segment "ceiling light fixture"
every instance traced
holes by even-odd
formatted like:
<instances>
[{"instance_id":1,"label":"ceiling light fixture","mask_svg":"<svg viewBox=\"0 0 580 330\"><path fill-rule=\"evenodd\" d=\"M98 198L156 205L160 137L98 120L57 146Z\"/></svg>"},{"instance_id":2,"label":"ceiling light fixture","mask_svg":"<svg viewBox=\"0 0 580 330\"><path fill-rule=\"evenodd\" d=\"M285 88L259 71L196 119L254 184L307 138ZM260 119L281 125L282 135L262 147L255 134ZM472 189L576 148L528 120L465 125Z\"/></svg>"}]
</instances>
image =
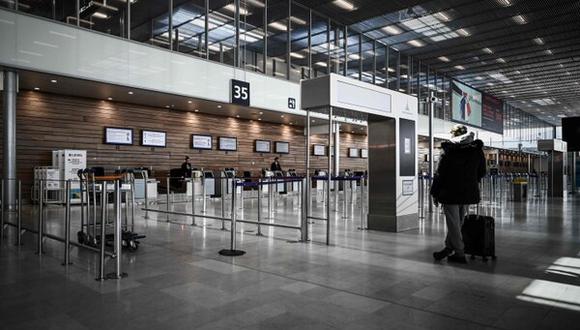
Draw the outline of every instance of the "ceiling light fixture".
<instances>
[{"instance_id":1,"label":"ceiling light fixture","mask_svg":"<svg viewBox=\"0 0 580 330\"><path fill-rule=\"evenodd\" d=\"M450 62L450 59L448 57L444 56L440 56L439 58L438 56L438 59L444 62Z\"/></svg>"},{"instance_id":2,"label":"ceiling light fixture","mask_svg":"<svg viewBox=\"0 0 580 330\"><path fill-rule=\"evenodd\" d=\"M133 91L129 91L128 93L129 95L133 95L135 93Z\"/></svg>"},{"instance_id":3,"label":"ceiling light fixture","mask_svg":"<svg viewBox=\"0 0 580 330\"><path fill-rule=\"evenodd\" d=\"M220 109L222 108L222 105L217 105L217 108Z\"/></svg>"},{"instance_id":4,"label":"ceiling light fixture","mask_svg":"<svg viewBox=\"0 0 580 330\"><path fill-rule=\"evenodd\" d=\"M288 29L287 25L280 22L273 22L269 24L269 26L275 29L280 31L284 31L284 32L288 30Z\"/></svg>"},{"instance_id":5,"label":"ceiling light fixture","mask_svg":"<svg viewBox=\"0 0 580 330\"><path fill-rule=\"evenodd\" d=\"M531 40L538 45L544 45L545 43L545 42L542 38L538 37Z\"/></svg>"},{"instance_id":6,"label":"ceiling light fixture","mask_svg":"<svg viewBox=\"0 0 580 330\"><path fill-rule=\"evenodd\" d=\"M506 63L506 60L500 57L501 58L497 58L496 61L499 63L503 63L501 64Z\"/></svg>"},{"instance_id":7,"label":"ceiling light fixture","mask_svg":"<svg viewBox=\"0 0 580 330\"><path fill-rule=\"evenodd\" d=\"M487 54L493 54L493 50L489 48L485 47L487 48L482 48L482 51Z\"/></svg>"},{"instance_id":8,"label":"ceiling light fixture","mask_svg":"<svg viewBox=\"0 0 580 330\"><path fill-rule=\"evenodd\" d=\"M508 7L513 5L511 0L496 0L496 2L500 5L504 7Z\"/></svg>"},{"instance_id":9,"label":"ceiling light fixture","mask_svg":"<svg viewBox=\"0 0 580 330\"><path fill-rule=\"evenodd\" d=\"M318 61L320 62L316 62L315 65L325 67L327 67L327 63L322 61Z\"/></svg>"},{"instance_id":10,"label":"ceiling light fixture","mask_svg":"<svg viewBox=\"0 0 580 330\"><path fill-rule=\"evenodd\" d=\"M387 33L393 35L397 35L402 33L404 31L398 27L394 25L390 25L390 26L383 27L382 30Z\"/></svg>"},{"instance_id":11,"label":"ceiling light fixture","mask_svg":"<svg viewBox=\"0 0 580 330\"><path fill-rule=\"evenodd\" d=\"M224 9L230 12L234 13L236 12L236 8L234 4L232 3L223 7L223 9ZM241 15L245 16L249 14L249 11L245 8L240 7L239 10L240 15Z\"/></svg>"},{"instance_id":12,"label":"ceiling light fixture","mask_svg":"<svg viewBox=\"0 0 580 330\"><path fill-rule=\"evenodd\" d=\"M192 101L190 100L188 100L188 104L192 104Z\"/></svg>"},{"instance_id":13,"label":"ceiling light fixture","mask_svg":"<svg viewBox=\"0 0 580 330\"><path fill-rule=\"evenodd\" d=\"M57 83L57 80L56 79L52 79L51 82L52 83Z\"/></svg>"},{"instance_id":14,"label":"ceiling light fixture","mask_svg":"<svg viewBox=\"0 0 580 330\"><path fill-rule=\"evenodd\" d=\"M453 67L456 69L461 70L465 70L466 68L464 66L460 65L457 65Z\"/></svg>"},{"instance_id":15,"label":"ceiling light fixture","mask_svg":"<svg viewBox=\"0 0 580 330\"><path fill-rule=\"evenodd\" d=\"M425 43L423 41L416 39L414 40L407 41L407 45L408 44L415 47L421 47L425 46Z\"/></svg>"},{"instance_id":16,"label":"ceiling light fixture","mask_svg":"<svg viewBox=\"0 0 580 330\"><path fill-rule=\"evenodd\" d=\"M447 13L443 12L438 12L433 14L433 16L434 16L440 20L444 22L447 22L451 20L450 16Z\"/></svg>"},{"instance_id":17,"label":"ceiling light fixture","mask_svg":"<svg viewBox=\"0 0 580 330\"><path fill-rule=\"evenodd\" d=\"M41 89L38 87L34 87L33 90L38 91Z\"/></svg>"},{"instance_id":18,"label":"ceiling light fixture","mask_svg":"<svg viewBox=\"0 0 580 330\"><path fill-rule=\"evenodd\" d=\"M545 54L549 55L553 55L553 54L552 50L548 49L546 51L545 49Z\"/></svg>"},{"instance_id":19,"label":"ceiling light fixture","mask_svg":"<svg viewBox=\"0 0 580 330\"><path fill-rule=\"evenodd\" d=\"M92 14L92 17L103 19L107 19L110 17L107 14L99 12L96 12Z\"/></svg>"},{"instance_id":20,"label":"ceiling light fixture","mask_svg":"<svg viewBox=\"0 0 580 330\"><path fill-rule=\"evenodd\" d=\"M111 101L114 99L112 97L108 97L107 100Z\"/></svg>"},{"instance_id":21,"label":"ceiling light fixture","mask_svg":"<svg viewBox=\"0 0 580 330\"><path fill-rule=\"evenodd\" d=\"M467 37L471 35L471 33L467 30L463 28L461 28L455 31L455 32L460 35L464 37Z\"/></svg>"},{"instance_id":22,"label":"ceiling light fixture","mask_svg":"<svg viewBox=\"0 0 580 330\"><path fill-rule=\"evenodd\" d=\"M333 4L342 9L349 11L353 11L357 9L357 8L352 2L344 0L336 0L332 2L334 3Z\"/></svg>"},{"instance_id":23,"label":"ceiling light fixture","mask_svg":"<svg viewBox=\"0 0 580 330\"><path fill-rule=\"evenodd\" d=\"M299 53L293 52L291 52L290 55L291 57L299 59L304 59L305 57L305 55Z\"/></svg>"},{"instance_id":24,"label":"ceiling light fixture","mask_svg":"<svg viewBox=\"0 0 580 330\"><path fill-rule=\"evenodd\" d=\"M514 22L520 25L523 25L528 23L528 22L525 16L521 15L515 15L517 16L513 16L512 19Z\"/></svg>"}]
</instances>

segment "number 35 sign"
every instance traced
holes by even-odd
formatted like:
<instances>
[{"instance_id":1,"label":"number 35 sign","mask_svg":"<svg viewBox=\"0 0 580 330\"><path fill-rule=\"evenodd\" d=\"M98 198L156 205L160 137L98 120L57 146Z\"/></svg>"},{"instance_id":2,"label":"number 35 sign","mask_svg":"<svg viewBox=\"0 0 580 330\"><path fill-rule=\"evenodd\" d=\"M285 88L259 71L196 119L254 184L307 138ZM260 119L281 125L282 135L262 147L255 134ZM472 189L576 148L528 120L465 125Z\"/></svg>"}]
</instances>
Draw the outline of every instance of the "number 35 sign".
<instances>
[{"instance_id":1,"label":"number 35 sign","mask_svg":"<svg viewBox=\"0 0 580 330\"><path fill-rule=\"evenodd\" d=\"M231 81L231 103L244 106L250 106L250 83L233 79Z\"/></svg>"}]
</instances>

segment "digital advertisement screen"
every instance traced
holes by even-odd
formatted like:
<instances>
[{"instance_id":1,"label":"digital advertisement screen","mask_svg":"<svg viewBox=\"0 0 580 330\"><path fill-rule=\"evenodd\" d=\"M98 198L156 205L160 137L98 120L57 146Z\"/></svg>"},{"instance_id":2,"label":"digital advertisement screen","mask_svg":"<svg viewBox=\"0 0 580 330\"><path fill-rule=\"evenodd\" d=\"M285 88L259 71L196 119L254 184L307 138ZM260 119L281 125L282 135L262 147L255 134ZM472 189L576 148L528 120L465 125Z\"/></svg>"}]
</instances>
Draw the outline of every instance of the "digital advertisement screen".
<instances>
[{"instance_id":1,"label":"digital advertisement screen","mask_svg":"<svg viewBox=\"0 0 580 330\"><path fill-rule=\"evenodd\" d=\"M271 151L271 142L267 140L255 140L255 152L262 153L270 153Z\"/></svg>"},{"instance_id":2,"label":"digital advertisement screen","mask_svg":"<svg viewBox=\"0 0 580 330\"><path fill-rule=\"evenodd\" d=\"M126 128L121 128L105 127L105 144L130 145L134 144L133 143L133 130Z\"/></svg>"},{"instance_id":3,"label":"digital advertisement screen","mask_svg":"<svg viewBox=\"0 0 580 330\"><path fill-rule=\"evenodd\" d=\"M456 81L451 81L451 98L452 120L458 122L473 126L480 127L482 126L482 93L474 89Z\"/></svg>"},{"instance_id":4,"label":"digital advertisement screen","mask_svg":"<svg viewBox=\"0 0 580 330\"><path fill-rule=\"evenodd\" d=\"M503 103L501 100L494 97L490 95L484 94L483 99L482 128L496 133L503 134Z\"/></svg>"},{"instance_id":5,"label":"digital advertisement screen","mask_svg":"<svg viewBox=\"0 0 580 330\"><path fill-rule=\"evenodd\" d=\"M288 154L289 152L289 144L288 142L278 141L276 142L275 143L275 147L276 153L281 154Z\"/></svg>"},{"instance_id":6,"label":"digital advertisement screen","mask_svg":"<svg viewBox=\"0 0 580 330\"><path fill-rule=\"evenodd\" d=\"M211 150L212 148L212 136L208 135L194 135L196 134L192 135L192 148L194 149Z\"/></svg>"},{"instance_id":7,"label":"digital advertisement screen","mask_svg":"<svg viewBox=\"0 0 580 330\"><path fill-rule=\"evenodd\" d=\"M166 132L158 131L154 131L142 130L142 139L141 143L143 146L158 147L166 147Z\"/></svg>"},{"instance_id":8,"label":"digital advertisement screen","mask_svg":"<svg viewBox=\"0 0 580 330\"><path fill-rule=\"evenodd\" d=\"M219 137L218 142L218 144L219 150L226 151L237 151L237 138L233 137Z\"/></svg>"},{"instance_id":9,"label":"digital advertisement screen","mask_svg":"<svg viewBox=\"0 0 580 330\"><path fill-rule=\"evenodd\" d=\"M349 148L348 151L348 157L353 158L359 158L359 149L357 148Z\"/></svg>"}]
</instances>

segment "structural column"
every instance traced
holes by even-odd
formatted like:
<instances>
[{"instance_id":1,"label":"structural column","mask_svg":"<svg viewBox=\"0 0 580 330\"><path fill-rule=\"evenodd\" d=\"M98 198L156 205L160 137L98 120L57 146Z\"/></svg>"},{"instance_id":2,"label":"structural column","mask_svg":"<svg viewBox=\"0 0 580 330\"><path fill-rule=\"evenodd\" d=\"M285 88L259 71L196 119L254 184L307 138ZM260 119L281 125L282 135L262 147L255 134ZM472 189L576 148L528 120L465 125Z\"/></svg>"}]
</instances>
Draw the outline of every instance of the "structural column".
<instances>
[{"instance_id":1,"label":"structural column","mask_svg":"<svg viewBox=\"0 0 580 330\"><path fill-rule=\"evenodd\" d=\"M18 88L18 75L15 71L5 70L2 72L3 108L2 106L3 119L3 177L6 181L5 186L5 192L6 208L11 209L15 208L16 198L16 136L16 104Z\"/></svg>"}]
</instances>

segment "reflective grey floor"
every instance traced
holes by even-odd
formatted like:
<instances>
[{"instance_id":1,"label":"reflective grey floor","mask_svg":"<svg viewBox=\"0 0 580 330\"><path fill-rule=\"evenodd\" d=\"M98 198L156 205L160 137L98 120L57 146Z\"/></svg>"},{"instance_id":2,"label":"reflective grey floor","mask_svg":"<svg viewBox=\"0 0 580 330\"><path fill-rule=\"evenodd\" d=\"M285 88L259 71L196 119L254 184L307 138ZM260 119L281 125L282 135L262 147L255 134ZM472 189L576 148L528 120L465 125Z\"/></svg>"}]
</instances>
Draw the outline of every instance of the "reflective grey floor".
<instances>
[{"instance_id":1,"label":"reflective grey floor","mask_svg":"<svg viewBox=\"0 0 580 330\"><path fill-rule=\"evenodd\" d=\"M247 252L244 256L234 258L218 256L219 249L228 247L230 231L221 231L219 221L197 219L198 227L190 227L191 218L171 215L171 220L182 224L167 223L165 215L150 213L151 219L145 220L140 210L136 220L136 231L148 235L137 252L123 254L123 266L127 279L95 282L97 255L72 248L73 266L62 267L62 244L47 240L43 257L35 255L36 236L26 232L22 248L14 247L14 230L10 227L0 249L0 329L244 329L504 329L578 329L580 322L580 200L570 199L549 202L532 198L528 203L485 203L483 212L496 216L497 261L485 263L477 259L463 266L432 262L431 252L441 248L445 233L444 220L439 213L421 220L419 229L397 234L358 230L359 223L358 203L347 203L348 217L344 219L341 202L331 222L331 246L324 245L326 223L316 220L312 225L312 243L297 243L300 234L295 230L263 228L264 237L256 237L256 225L239 225L238 246ZM276 223L299 224L298 199L290 196L276 199L274 219ZM50 205L47 209L47 231L62 236L62 208ZM248 199L238 214L243 218L256 219L256 199ZM25 225L35 227L35 211L27 207L24 213ZM208 214L221 214L220 201L210 201L207 207ZM176 211L190 211L190 203L182 202L171 207ZM73 210L74 238L78 229L79 213L77 207ZM313 201L314 215L322 216L322 203ZM107 272L113 271L113 260L107 263ZM201 201L195 207L201 211ZM264 201L264 216L268 210ZM165 205L154 206L165 210Z\"/></svg>"}]
</instances>

